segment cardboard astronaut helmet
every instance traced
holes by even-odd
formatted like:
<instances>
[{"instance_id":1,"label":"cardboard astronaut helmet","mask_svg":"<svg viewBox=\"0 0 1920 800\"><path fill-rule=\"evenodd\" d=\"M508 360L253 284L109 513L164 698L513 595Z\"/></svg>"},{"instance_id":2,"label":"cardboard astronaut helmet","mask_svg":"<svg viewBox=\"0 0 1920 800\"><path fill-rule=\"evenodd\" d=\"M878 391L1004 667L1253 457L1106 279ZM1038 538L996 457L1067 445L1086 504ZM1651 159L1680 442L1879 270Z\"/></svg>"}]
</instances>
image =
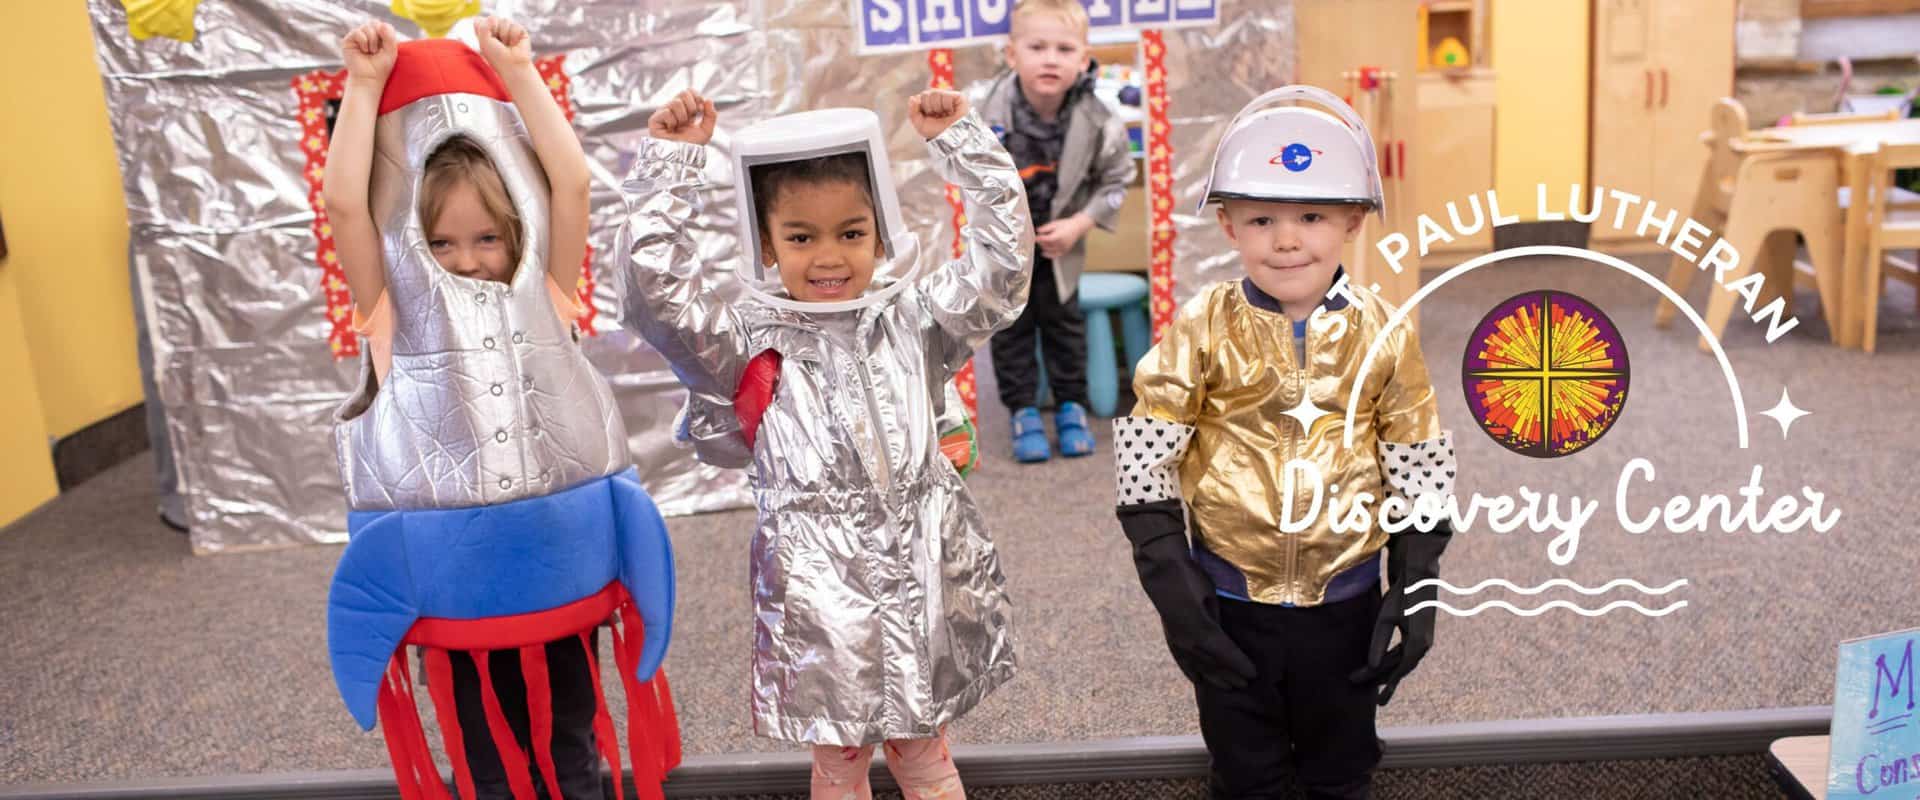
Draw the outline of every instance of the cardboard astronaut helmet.
<instances>
[{"instance_id":1,"label":"cardboard astronaut helmet","mask_svg":"<svg viewBox=\"0 0 1920 800\"><path fill-rule=\"evenodd\" d=\"M1244 199L1312 203L1362 204L1385 217L1384 199L1374 143L1365 126L1354 110L1334 94L1313 86L1293 85L1271 90L1252 101L1235 116L1216 149L1199 209L1218 199ZM1275 103L1309 101L1327 110Z\"/></svg>"},{"instance_id":2,"label":"cardboard astronaut helmet","mask_svg":"<svg viewBox=\"0 0 1920 800\"><path fill-rule=\"evenodd\" d=\"M854 310L881 303L911 284L918 274L918 240L903 222L878 115L869 109L831 108L779 116L754 123L731 136L740 243L754 270L744 286L759 299L776 306L803 312L826 312ZM864 159L868 178L867 192L873 205L877 235L883 248L884 262L876 265L873 285L879 287L857 298L835 302L800 302L768 290L780 286L774 265L766 263L753 185L756 177L774 165L854 153Z\"/></svg>"}]
</instances>

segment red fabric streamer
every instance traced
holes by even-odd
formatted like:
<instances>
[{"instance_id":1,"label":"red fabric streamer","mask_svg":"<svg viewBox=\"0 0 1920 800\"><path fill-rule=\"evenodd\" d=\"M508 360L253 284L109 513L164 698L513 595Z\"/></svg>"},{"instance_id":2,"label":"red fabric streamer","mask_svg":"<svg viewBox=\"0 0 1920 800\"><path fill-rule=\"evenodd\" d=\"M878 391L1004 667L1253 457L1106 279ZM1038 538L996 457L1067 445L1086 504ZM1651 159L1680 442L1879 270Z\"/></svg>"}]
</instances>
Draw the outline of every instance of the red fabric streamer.
<instances>
[{"instance_id":1,"label":"red fabric streamer","mask_svg":"<svg viewBox=\"0 0 1920 800\"><path fill-rule=\"evenodd\" d=\"M403 800L421 800L422 789L414 754L407 745L401 720L404 715L399 708L399 701L393 686L393 669L390 665L376 699L377 714L388 722L387 749L396 773L398 793Z\"/></svg>"},{"instance_id":2,"label":"red fabric streamer","mask_svg":"<svg viewBox=\"0 0 1920 800\"><path fill-rule=\"evenodd\" d=\"M587 655L587 661L590 666L593 686L596 699L596 709L593 727L596 747L609 765L614 778L615 800L624 800L624 785L622 765L616 736L602 685L598 655L587 632L582 632L577 637Z\"/></svg>"},{"instance_id":3,"label":"red fabric streamer","mask_svg":"<svg viewBox=\"0 0 1920 800\"><path fill-rule=\"evenodd\" d=\"M413 754L410 760L424 800L445 800L449 798L444 779L433 762L413 689L413 679L405 648L398 649L393 660L398 669L394 677L407 746Z\"/></svg>"},{"instance_id":4,"label":"red fabric streamer","mask_svg":"<svg viewBox=\"0 0 1920 800\"><path fill-rule=\"evenodd\" d=\"M461 797L471 800L477 797L470 769L465 757L466 752L463 732L457 712L453 687L453 679L448 652L437 648L424 648L422 654L429 691L443 735L443 744L453 766L457 786Z\"/></svg>"},{"instance_id":5,"label":"red fabric streamer","mask_svg":"<svg viewBox=\"0 0 1920 800\"><path fill-rule=\"evenodd\" d=\"M519 647L519 656L527 692L531 744L550 798L562 798L552 751L553 721L552 692L544 644Z\"/></svg>"},{"instance_id":6,"label":"red fabric streamer","mask_svg":"<svg viewBox=\"0 0 1920 800\"><path fill-rule=\"evenodd\" d=\"M661 800L664 796L659 787L669 766L665 764L664 749L655 733L659 731L657 707L651 687L639 682L635 674L642 634L638 622L638 616L631 605L623 605L620 611L620 624L613 627L615 658L628 704L628 745L637 797L643 800Z\"/></svg>"},{"instance_id":7,"label":"red fabric streamer","mask_svg":"<svg viewBox=\"0 0 1920 800\"><path fill-rule=\"evenodd\" d=\"M657 731L659 739L664 745L663 769L669 771L680 764L683 758L682 743L679 733L680 729L669 683L666 672L661 669L650 683L655 686L657 703L661 713L660 724Z\"/></svg>"},{"instance_id":8,"label":"red fabric streamer","mask_svg":"<svg viewBox=\"0 0 1920 800\"><path fill-rule=\"evenodd\" d=\"M664 800L660 785L683 758L678 723L664 669L645 683L633 675L643 647L644 623L623 588L616 581L597 594L555 609L489 620L420 619L395 655L378 699L378 711L403 800L448 800L449 792L432 759L413 695L404 647L421 645L429 690L460 796L469 800L476 796L454 692L449 649L463 650L473 658L479 675L487 724L516 800L536 796L531 768L537 766L550 795L558 796L558 771L552 755L553 715L550 667L545 654L546 641L571 636L581 644L590 665L596 706L593 728L596 747L616 777L623 775L619 739L602 685L598 655L591 646L590 632L601 623L613 622L614 650L628 704L627 759L632 765L639 799ZM529 758L510 729L491 677L489 650L516 648L526 683L533 758ZM624 800L624 781L616 779L616 800Z\"/></svg>"},{"instance_id":9,"label":"red fabric streamer","mask_svg":"<svg viewBox=\"0 0 1920 800\"><path fill-rule=\"evenodd\" d=\"M481 695L487 724L515 800L535 800L534 788L528 773L529 765L526 754L522 751L505 717L495 689L490 670L490 651L477 650L471 652L481 683Z\"/></svg>"}]
</instances>

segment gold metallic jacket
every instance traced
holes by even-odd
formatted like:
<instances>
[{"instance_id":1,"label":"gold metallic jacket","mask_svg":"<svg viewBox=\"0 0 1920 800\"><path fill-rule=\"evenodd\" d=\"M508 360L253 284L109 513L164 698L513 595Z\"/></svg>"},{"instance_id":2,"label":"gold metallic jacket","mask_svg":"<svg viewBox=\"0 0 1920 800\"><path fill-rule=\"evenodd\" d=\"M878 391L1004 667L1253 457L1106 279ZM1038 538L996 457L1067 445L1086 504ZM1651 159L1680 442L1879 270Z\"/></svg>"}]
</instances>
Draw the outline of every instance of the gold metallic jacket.
<instances>
[{"instance_id":1,"label":"gold metallic jacket","mask_svg":"<svg viewBox=\"0 0 1920 800\"><path fill-rule=\"evenodd\" d=\"M1304 364L1296 358L1292 321L1249 300L1244 280L1213 285L1186 304L1136 370L1134 416L1115 421L1120 503L1160 500L1175 491L1186 501L1196 550L1211 551L1244 575L1247 598L1256 602L1308 606L1323 603L1330 578L1369 561L1388 540L1377 518L1383 496L1394 492L1406 498L1432 489L1433 482L1409 483L1384 468L1383 460L1402 459L1415 448L1432 456L1451 490L1452 451L1440 428L1433 391L1412 322L1385 329L1394 308L1363 288L1348 288L1346 302L1329 301L1308 320ZM1359 532L1335 533L1329 508L1344 514L1359 492L1371 495L1372 526ZM1282 532L1283 501L1292 493L1291 518L1306 522L1317 491L1323 498L1308 528L1298 534ZM1355 382L1361 383L1352 448L1344 446L1345 413ZM1290 489L1283 479L1285 465L1296 458L1316 465L1320 486L1297 470ZM1304 431L1300 420L1303 395L1325 412ZM1364 374L1359 371L1370 342L1382 334L1386 341ZM1149 489L1156 460L1164 466L1160 491Z\"/></svg>"}]
</instances>

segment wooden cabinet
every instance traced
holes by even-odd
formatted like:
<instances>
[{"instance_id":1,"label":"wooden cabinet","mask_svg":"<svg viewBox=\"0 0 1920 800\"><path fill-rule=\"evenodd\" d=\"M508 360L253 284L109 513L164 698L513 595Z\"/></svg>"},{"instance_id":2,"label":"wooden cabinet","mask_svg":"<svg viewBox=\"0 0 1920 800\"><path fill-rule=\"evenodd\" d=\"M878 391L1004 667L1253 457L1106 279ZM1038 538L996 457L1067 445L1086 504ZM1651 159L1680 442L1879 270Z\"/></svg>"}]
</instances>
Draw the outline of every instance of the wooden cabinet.
<instances>
[{"instance_id":1,"label":"wooden cabinet","mask_svg":"<svg viewBox=\"0 0 1920 800\"><path fill-rule=\"evenodd\" d=\"M1700 143L1700 133L1708 128L1711 104L1733 92L1735 0L1595 0L1590 184L1629 192L1685 215L1689 210L1708 151ZM1631 229L1623 231L1596 221L1590 233L1595 241L1617 241L1635 238ZM1638 217L1629 217L1629 229Z\"/></svg>"},{"instance_id":2,"label":"wooden cabinet","mask_svg":"<svg viewBox=\"0 0 1920 800\"><path fill-rule=\"evenodd\" d=\"M1467 199L1493 189L1495 81L1493 70L1476 68L1468 70L1428 71L1418 75L1418 128L1422 134L1414 143L1413 155L1408 159L1410 167L1418 170L1419 179L1412 184L1413 212L1429 217L1455 237L1452 242L1436 244L1432 250L1452 253L1489 251L1493 245L1492 224L1488 221L1472 236L1459 237L1447 213L1447 203L1454 203L1463 223L1470 226L1475 218Z\"/></svg>"},{"instance_id":3,"label":"wooden cabinet","mask_svg":"<svg viewBox=\"0 0 1920 800\"><path fill-rule=\"evenodd\" d=\"M1373 215L1349 251L1345 262L1356 284L1379 283L1381 295L1395 304L1405 301L1419 286L1417 249L1402 260L1403 272L1391 272L1373 245L1390 232L1400 232L1417 242L1415 187L1424 165L1409 161L1419 127L1417 74L1421 47L1420 0L1296 0L1294 5L1299 82L1321 87L1348 99L1367 122L1379 151L1388 217L1384 225ZM1372 89L1365 88L1361 73L1368 70L1379 78Z\"/></svg>"}]
</instances>

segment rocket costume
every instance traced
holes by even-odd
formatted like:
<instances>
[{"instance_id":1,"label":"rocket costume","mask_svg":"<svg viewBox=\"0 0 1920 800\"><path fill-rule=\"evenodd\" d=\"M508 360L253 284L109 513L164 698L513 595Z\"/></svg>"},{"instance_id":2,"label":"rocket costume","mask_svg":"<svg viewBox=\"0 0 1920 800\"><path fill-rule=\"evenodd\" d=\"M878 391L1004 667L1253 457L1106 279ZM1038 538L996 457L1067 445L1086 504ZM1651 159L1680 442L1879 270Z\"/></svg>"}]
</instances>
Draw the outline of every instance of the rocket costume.
<instances>
[{"instance_id":1,"label":"rocket costume","mask_svg":"<svg viewBox=\"0 0 1920 800\"><path fill-rule=\"evenodd\" d=\"M974 117L961 118L928 143L936 171L963 193L967 206L966 255L915 279L916 249L900 218L876 115L864 110L832 109L765 120L732 136L743 249L755 263L760 252L747 181L756 165L853 151L866 154L877 227L894 272L853 302L792 302L757 263L764 287L742 274L748 296L729 304L686 230L695 211L705 147L648 139L623 190L628 208L620 245L625 322L667 358L690 393L680 433L708 463L750 469L759 518L750 553L755 618L751 708L757 734L788 740L847 747L933 735L1014 674L1009 604L995 547L963 481L938 446L937 416L947 404L946 383L993 331L1015 319L1027 299L1032 244L1024 193L1007 153Z\"/></svg>"},{"instance_id":2,"label":"rocket costume","mask_svg":"<svg viewBox=\"0 0 1920 800\"><path fill-rule=\"evenodd\" d=\"M462 797L475 796L464 747L466 737L491 735L517 798L532 798L536 780L559 797L548 739L552 726L545 644L576 637L598 675L589 633L614 618L614 647L629 707L629 757L641 797L660 797L659 781L679 760L679 735L664 674L655 675L669 641L675 589L672 556L663 521L629 463L624 425L607 385L583 356L570 325L560 321L546 292L548 202L544 176L502 82L476 53L456 40L402 42L376 118L370 206L384 242L384 265L394 321L391 369L382 387L365 362L359 388L336 414L336 447L348 499L350 539L334 575L328 606L328 645L336 682L350 712L363 728L382 724L404 799L447 797L417 718L404 644L418 645ZM443 142L464 135L486 150L507 187L524 230L523 253L510 284L461 277L440 268L428 250L417 195L427 159ZM517 648L526 679L534 751L531 758L518 745L494 696L485 651ZM462 730L455 712L449 650L472 651L485 692L487 730ZM601 755L620 773L617 739L596 679L594 738Z\"/></svg>"},{"instance_id":3,"label":"rocket costume","mask_svg":"<svg viewBox=\"0 0 1920 800\"><path fill-rule=\"evenodd\" d=\"M1132 545L1141 583L1160 615L1173 658L1195 684L1203 735L1212 757L1212 789L1216 798L1278 796L1289 772L1297 774L1311 798L1363 798L1379 756L1373 714L1431 645L1434 611L1407 615L1403 609L1436 593L1430 586L1409 596L1409 586L1437 575L1437 561L1450 533L1444 524L1388 535L1377 515L1365 530L1337 532L1329 521L1365 492L1374 512L1387 494L1430 503L1450 492L1455 471L1450 435L1441 430L1430 381L1411 322L1387 328L1393 308L1369 291L1348 287L1336 271L1335 289L1308 320L1291 320L1250 278L1211 286L1186 304L1136 370L1133 415L1114 420L1118 518ZM1257 98L1231 123L1215 157L1203 203L1222 197L1299 203L1382 205L1371 140L1362 124L1338 98L1312 87L1287 87ZM1308 99L1341 113L1342 119L1304 106L1253 111L1275 100ZM1288 467L1296 459L1314 464L1319 484ZM1351 448L1344 419L1357 383ZM1360 362L1377 338L1384 342L1364 374ZM1327 412L1302 427L1306 402ZM1304 530L1283 531L1284 516L1297 523L1311 513ZM1385 597L1379 589L1382 548L1387 560ZM1403 641L1388 648L1396 629Z\"/></svg>"}]
</instances>

